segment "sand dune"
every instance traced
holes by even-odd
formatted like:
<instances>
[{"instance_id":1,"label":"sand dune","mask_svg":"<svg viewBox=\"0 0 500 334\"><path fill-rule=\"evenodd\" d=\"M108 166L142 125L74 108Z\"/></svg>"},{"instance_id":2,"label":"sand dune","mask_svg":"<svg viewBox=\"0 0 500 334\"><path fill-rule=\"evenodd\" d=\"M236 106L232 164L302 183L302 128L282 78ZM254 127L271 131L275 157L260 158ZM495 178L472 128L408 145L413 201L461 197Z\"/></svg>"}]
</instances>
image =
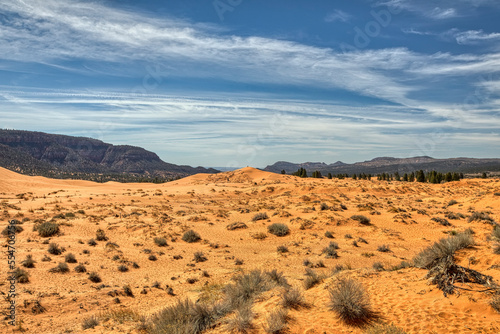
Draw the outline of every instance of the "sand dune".
<instances>
[{"instance_id":1,"label":"sand dune","mask_svg":"<svg viewBox=\"0 0 500 334\"><path fill-rule=\"evenodd\" d=\"M201 174L164 184L142 184L98 183L25 176L0 168L1 230L11 218L23 221L16 242L18 264L30 254L36 262L33 268L23 268L29 273L29 283L17 284L18 318L28 333L141 333L140 320L185 297L195 301L210 296L217 296L234 275L257 269L280 271L291 285L299 288L309 306L289 311L291 319L287 326L290 333L364 333L369 329L346 325L328 306L330 289L343 277L350 277L361 283L368 294L372 308L380 315L379 322L393 324L408 333L500 333L500 316L489 304L494 291L482 292L484 286L470 283L462 284L460 292L447 296L426 278L427 270L399 265L404 261L409 263L417 253L439 239L471 228L474 232L474 247L458 251L455 258L458 264L478 271L500 282L500 256L492 252L496 245L491 236L492 224L486 221L467 221L474 212L484 212L496 222L500 222L500 179L466 180L438 185L384 181L308 179L270 173L248 167L240 170L213 175ZM283 288L276 287L256 297L253 306L253 333L262 333L267 325L266 316L279 305ZM44 221L59 223L60 234L43 238L34 228ZM315 287L304 289L306 265L325 278ZM69 273L49 272L65 259L68 253L72 253L78 262L68 263ZM291 232L284 237L268 233L268 226L274 223L286 224ZM218 321L207 333L226 333L229 316ZM182 240L184 232L191 229L201 236L201 241L189 243ZM338 244L337 258L327 258L323 250L332 241ZM82 321L94 315L100 322L94 329L82 330ZM95 238L98 229L102 229L108 239L93 246L87 242ZM49 243L56 243L65 250L61 255L48 254ZM0 275L7 277L7 254L2 251ZM371 220L367 225L352 219L352 215L363 215ZM95 272L103 279L98 284L89 280L88 272ZM244 222L245 228L227 229L234 222ZM195 262L195 252L202 252L206 260ZM87 273L74 272L79 263L86 267ZM15 331L4 323L0 331L7 333ZM164 238L168 245L161 247L154 238ZM124 285L131 287L132 297L124 293ZM46 310L35 314L37 302ZM450 226L438 221L431 218L447 219ZM3 298L0 307L7 308L7 301ZM6 293L8 286L4 284L1 291ZM278 253L278 245L287 250ZM261 213L264 219L253 219ZM388 251L379 251L385 245Z\"/></svg>"}]
</instances>

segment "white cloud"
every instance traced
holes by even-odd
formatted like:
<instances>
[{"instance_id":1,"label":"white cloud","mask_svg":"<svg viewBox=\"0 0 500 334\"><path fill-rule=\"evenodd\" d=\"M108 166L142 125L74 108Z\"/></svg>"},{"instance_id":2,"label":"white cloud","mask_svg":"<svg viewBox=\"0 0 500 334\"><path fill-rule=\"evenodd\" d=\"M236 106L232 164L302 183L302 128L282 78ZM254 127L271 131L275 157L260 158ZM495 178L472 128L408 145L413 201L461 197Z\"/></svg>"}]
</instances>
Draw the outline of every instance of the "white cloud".
<instances>
[{"instance_id":1,"label":"white cloud","mask_svg":"<svg viewBox=\"0 0 500 334\"><path fill-rule=\"evenodd\" d=\"M348 22L352 19L352 15L349 14L341 10L338 9L326 15L325 19L324 17L325 22L334 22L338 21L343 22Z\"/></svg>"},{"instance_id":2,"label":"white cloud","mask_svg":"<svg viewBox=\"0 0 500 334\"><path fill-rule=\"evenodd\" d=\"M490 41L500 41L500 33L486 33L482 30L470 30L465 32L454 31L454 37L458 44L476 44L481 42Z\"/></svg>"}]
</instances>

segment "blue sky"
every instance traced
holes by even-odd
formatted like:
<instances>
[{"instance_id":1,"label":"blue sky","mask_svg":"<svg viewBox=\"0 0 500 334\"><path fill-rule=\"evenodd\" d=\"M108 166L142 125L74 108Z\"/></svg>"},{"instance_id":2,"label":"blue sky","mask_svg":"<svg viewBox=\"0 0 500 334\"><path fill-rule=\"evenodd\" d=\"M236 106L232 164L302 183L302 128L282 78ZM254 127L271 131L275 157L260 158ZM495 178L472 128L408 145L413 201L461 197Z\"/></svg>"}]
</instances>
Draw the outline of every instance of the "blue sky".
<instances>
[{"instance_id":1,"label":"blue sky","mask_svg":"<svg viewBox=\"0 0 500 334\"><path fill-rule=\"evenodd\" d=\"M228 0L136 1L8 0L0 2L0 127L91 137L115 144L138 145L155 152L166 162L199 166L265 166L279 160L293 161L355 162L382 156L408 157L426 155L438 158L457 157L500 157L500 4L495 0L442 0L430 1L384 0L331 1L281 0L272 1Z\"/></svg>"}]
</instances>

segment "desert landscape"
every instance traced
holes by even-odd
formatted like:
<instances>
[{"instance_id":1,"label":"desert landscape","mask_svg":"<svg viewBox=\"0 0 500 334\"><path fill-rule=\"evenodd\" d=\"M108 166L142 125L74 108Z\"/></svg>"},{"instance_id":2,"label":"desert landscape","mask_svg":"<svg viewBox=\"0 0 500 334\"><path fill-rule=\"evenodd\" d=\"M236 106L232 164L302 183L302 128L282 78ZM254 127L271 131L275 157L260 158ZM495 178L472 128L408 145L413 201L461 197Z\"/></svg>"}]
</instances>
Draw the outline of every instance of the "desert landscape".
<instances>
[{"instance_id":1,"label":"desert landscape","mask_svg":"<svg viewBox=\"0 0 500 334\"><path fill-rule=\"evenodd\" d=\"M9 220L18 220L15 247L16 266L22 270L16 286L17 322L15 327L2 323L2 333L190 333L178 318L172 328L158 320L169 316L165 308L184 305L191 320L195 316L189 312L205 306L207 324L198 324L204 333L248 332L257 333L499 333L500 320L497 284L500 280L500 259L494 227L500 216L500 179L469 179L441 184L369 180L301 178L248 168L217 174L199 174L163 184L74 181L22 175L0 168L1 228L6 230ZM489 278L486 284L455 280L450 291L439 287L425 266L419 265L418 254L439 240L468 235L473 241L452 254L455 263ZM366 308L360 319L342 318L342 310L331 304L339 285L350 282L362 287L363 297L357 300ZM235 302L215 316L208 315L230 298L245 280L259 281L244 300ZM8 310L8 281L2 280L2 310ZM7 245L5 241L0 275L7 278Z\"/></svg>"}]
</instances>

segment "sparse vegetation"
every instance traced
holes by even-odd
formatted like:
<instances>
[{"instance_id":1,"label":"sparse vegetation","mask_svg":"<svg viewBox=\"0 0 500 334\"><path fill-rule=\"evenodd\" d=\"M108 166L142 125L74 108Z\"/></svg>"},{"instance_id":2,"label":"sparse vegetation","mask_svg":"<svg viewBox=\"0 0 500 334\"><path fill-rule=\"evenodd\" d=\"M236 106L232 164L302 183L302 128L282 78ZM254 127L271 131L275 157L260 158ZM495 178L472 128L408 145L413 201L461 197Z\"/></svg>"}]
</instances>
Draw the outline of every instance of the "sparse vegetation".
<instances>
[{"instance_id":1,"label":"sparse vegetation","mask_svg":"<svg viewBox=\"0 0 500 334\"><path fill-rule=\"evenodd\" d=\"M97 245L97 241L96 243L95 239L91 239L87 242L89 246L95 246Z\"/></svg>"},{"instance_id":2,"label":"sparse vegetation","mask_svg":"<svg viewBox=\"0 0 500 334\"><path fill-rule=\"evenodd\" d=\"M247 303L236 310L234 316L229 319L227 323L227 328L229 332L234 333L250 333L254 328L252 322L255 315L254 314L251 307L251 303Z\"/></svg>"},{"instance_id":3,"label":"sparse vegetation","mask_svg":"<svg viewBox=\"0 0 500 334\"><path fill-rule=\"evenodd\" d=\"M325 277L324 276L319 274L312 269L310 268L306 268L306 278L304 281L304 288L307 290L317 285L323 281Z\"/></svg>"},{"instance_id":4,"label":"sparse vegetation","mask_svg":"<svg viewBox=\"0 0 500 334\"><path fill-rule=\"evenodd\" d=\"M468 220L469 223L476 221L484 223L493 224L495 223L494 219L488 215L490 214L486 212L477 212L477 211L472 213Z\"/></svg>"},{"instance_id":5,"label":"sparse vegetation","mask_svg":"<svg viewBox=\"0 0 500 334\"><path fill-rule=\"evenodd\" d=\"M201 239L200 235L196 232L192 230L189 230L185 232L182 237L182 240L189 243L193 243L198 241Z\"/></svg>"},{"instance_id":6,"label":"sparse vegetation","mask_svg":"<svg viewBox=\"0 0 500 334\"><path fill-rule=\"evenodd\" d=\"M36 263L33 258L31 254L29 254L25 257L27 258L21 262L22 266L26 267L27 268L34 268L35 266L34 264Z\"/></svg>"},{"instance_id":7,"label":"sparse vegetation","mask_svg":"<svg viewBox=\"0 0 500 334\"><path fill-rule=\"evenodd\" d=\"M95 272L90 272L88 276L89 280L93 282L94 283L100 283L102 280L99 275Z\"/></svg>"},{"instance_id":8,"label":"sparse vegetation","mask_svg":"<svg viewBox=\"0 0 500 334\"><path fill-rule=\"evenodd\" d=\"M289 229L287 225L280 223L274 223L268 226L268 232L272 234L280 237L285 236L289 234Z\"/></svg>"},{"instance_id":9,"label":"sparse vegetation","mask_svg":"<svg viewBox=\"0 0 500 334\"><path fill-rule=\"evenodd\" d=\"M87 271L85 266L82 264L77 265L74 269L75 271L75 272L79 273L83 273Z\"/></svg>"},{"instance_id":10,"label":"sparse vegetation","mask_svg":"<svg viewBox=\"0 0 500 334\"><path fill-rule=\"evenodd\" d=\"M164 247L168 246L168 244L166 238L162 237L155 237L154 240L155 244L159 246L160 247Z\"/></svg>"},{"instance_id":11,"label":"sparse vegetation","mask_svg":"<svg viewBox=\"0 0 500 334\"><path fill-rule=\"evenodd\" d=\"M390 247L387 245L381 245L377 247L377 251L382 252L390 252Z\"/></svg>"},{"instance_id":12,"label":"sparse vegetation","mask_svg":"<svg viewBox=\"0 0 500 334\"><path fill-rule=\"evenodd\" d=\"M42 223L36 227L38 234L42 237L49 237L55 235L60 232L59 231L59 226L57 223L49 222L44 222Z\"/></svg>"},{"instance_id":13,"label":"sparse vegetation","mask_svg":"<svg viewBox=\"0 0 500 334\"><path fill-rule=\"evenodd\" d=\"M332 238L333 240L334 236L330 231L326 231L324 235L325 235L326 238Z\"/></svg>"},{"instance_id":14,"label":"sparse vegetation","mask_svg":"<svg viewBox=\"0 0 500 334\"><path fill-rule=\"evenodd\" d=\"M204 255L203 252L199 251L194 253L194 260L196 263L203 262L207 261L207 259Z\"/></svg>"},{"instance_id":15,"label":"sparse vegetation","mask_svg":"<svg viewBox=\"0 0 500 334\"><path fill-rule=\"evenodd\" d=\"M27 271L21 268L17 268L13 271L12 276L13 277L14 277L18 283L28 283L29 281L29 275ZM11 277L10 275L9 277Z\"/></svg>"},{"instance_id":16,"label":"sparse vegetation","mask_svg":"<svg viewBox=\"0 0 500 334\"><path fill-rule=\"evenodd\" d=\"M266 333L275 334L283 333L285 331L289 317L288 314L288 310L283 308L279 308L270 312L266 319L267 325L265 328Z\"/></svg>"},{"instance_id":17,"label":"sparse vegetation","mask_svg":"<svg viewBox=\"0 0 500 334\"><path fill-rule=\"evenodd\" d=\"M69 254L66 254L65 258L65 262L70 263L77 263L77 261L75 255L71 253L67 253Z\"/></svg>"},{"instance_id":18,"label":"sparse vegetation","mask_svg":"<svg viewBox=\"0 0 500 334\"><path fill-rule=\"evenodd\" d=\"M126 272L130 269L125 265L119 265L118 267L118 271L122 272Z\"/></svg>"},{"instance_id":19,"label":"sparse vegetation","mask_svg":"<svg viewBox=\"0 0 500 334\"><path fill-rule=\"evenodd\" d=\"M283 253L287 253L289 251L287 247L283 245L277 247L277 252L281 254Z\"/></svg>"},{"instance_id":20,"label":"sparse vegetation","mask_svg":"<svg viewBox=\"0 0 500 334\"><path fill-rule=\"evenodd\" d=\"M70 270L67 264L62 262L55 267L50 269L49 268L49 272L54 273L66 273Z\"/></svg>"},{"instance_id":21,"label":"sparse vegetation","mask_svg":"<svg viewBox=\"0 0 500 334\"><path fill-rule=\"evenodd\" d=\"M60 247L59 246L58 244L54 243L50 243L49 245L48 252L53 255L59 255L63 253L64 251L64 249Z\"/></svg>"},{"instance_id":22,"label":"sparse vegetation","mask_svg":"<svg viewBox=\"0 0 500 334\"><path fill-rule=\"evenodd\" d=\"M92 329L97 326L99 325L99 319L95 316L91 316L86 318L82 321L82 329L84 330L88 329Z\"/></svg>"},{"instance_id":23,"label":"sparse vegetation","mask_svg":"<svg viewBox=\"0 0 500 334\"><path fill-rule=\"evenodd\" d=\"M403 330L391 324L392 325L384 324L377 324L367 329L366 334L405 334L407 333Z\"/></svg>"},{"instance_id":24,"label":"sparse vegetation","mask_svg":"<svg viewBox=\"0 0 500 334\"><path fill-rule=\"evenodd\" d=\"M337 258L339 257L336 250L340 248L339 247L338 244L332 241L333 242L330 242L328 246L323 249L323 254L325 254L326 258Z\"/></svg>"},{"instance_id":25,"label":"sparse vegetation","mask_svg":"<svg viewBox=\"0 0 500 334\"><path fill-rule=\"evenodd\" d=\"M363 215L354 215L350 217L353 220L357 221L361 224L366 225L370 225L370 218L367 217Z\"/></svg>"},{"instance_id":26,"label":"sparse vegetation","mask_svg":"<svg viewBox=\"0 0 500 334\"><path fill-rule=\"evenodd\" d=\"M286 289L281 295L280 305L284 308L289 309L298 309L302 307L306 307L307 305L303 296L303 295L299 289L295 288L290 288L292 289Z\"/></svg>"},{"instance_id":27,"label":"sparse vegetation","mask_svg":"<svg viewBox=\"0 0 500 334\"><path fill-rule=\"evenodd\" d=\"M342 279L338 281L337 285L329 290L330 296L330 309L335 312L340 319L347 324L353 326L362 326L371 322L374 318L375 314L371 308L368 297L361 284L351 279Z\"/></svg>"},{"instance_id":28,"label":"sparse vegetation","mask_svg":"<svg viewBox=\"0 0 500 334\"><path fill-rule=\"evenodd\" d=\"M269 219L268 214L264 212L265 213L259 213L255 214L252 218L252 221L265 220Z\"/></svg>"}]
</instances>

